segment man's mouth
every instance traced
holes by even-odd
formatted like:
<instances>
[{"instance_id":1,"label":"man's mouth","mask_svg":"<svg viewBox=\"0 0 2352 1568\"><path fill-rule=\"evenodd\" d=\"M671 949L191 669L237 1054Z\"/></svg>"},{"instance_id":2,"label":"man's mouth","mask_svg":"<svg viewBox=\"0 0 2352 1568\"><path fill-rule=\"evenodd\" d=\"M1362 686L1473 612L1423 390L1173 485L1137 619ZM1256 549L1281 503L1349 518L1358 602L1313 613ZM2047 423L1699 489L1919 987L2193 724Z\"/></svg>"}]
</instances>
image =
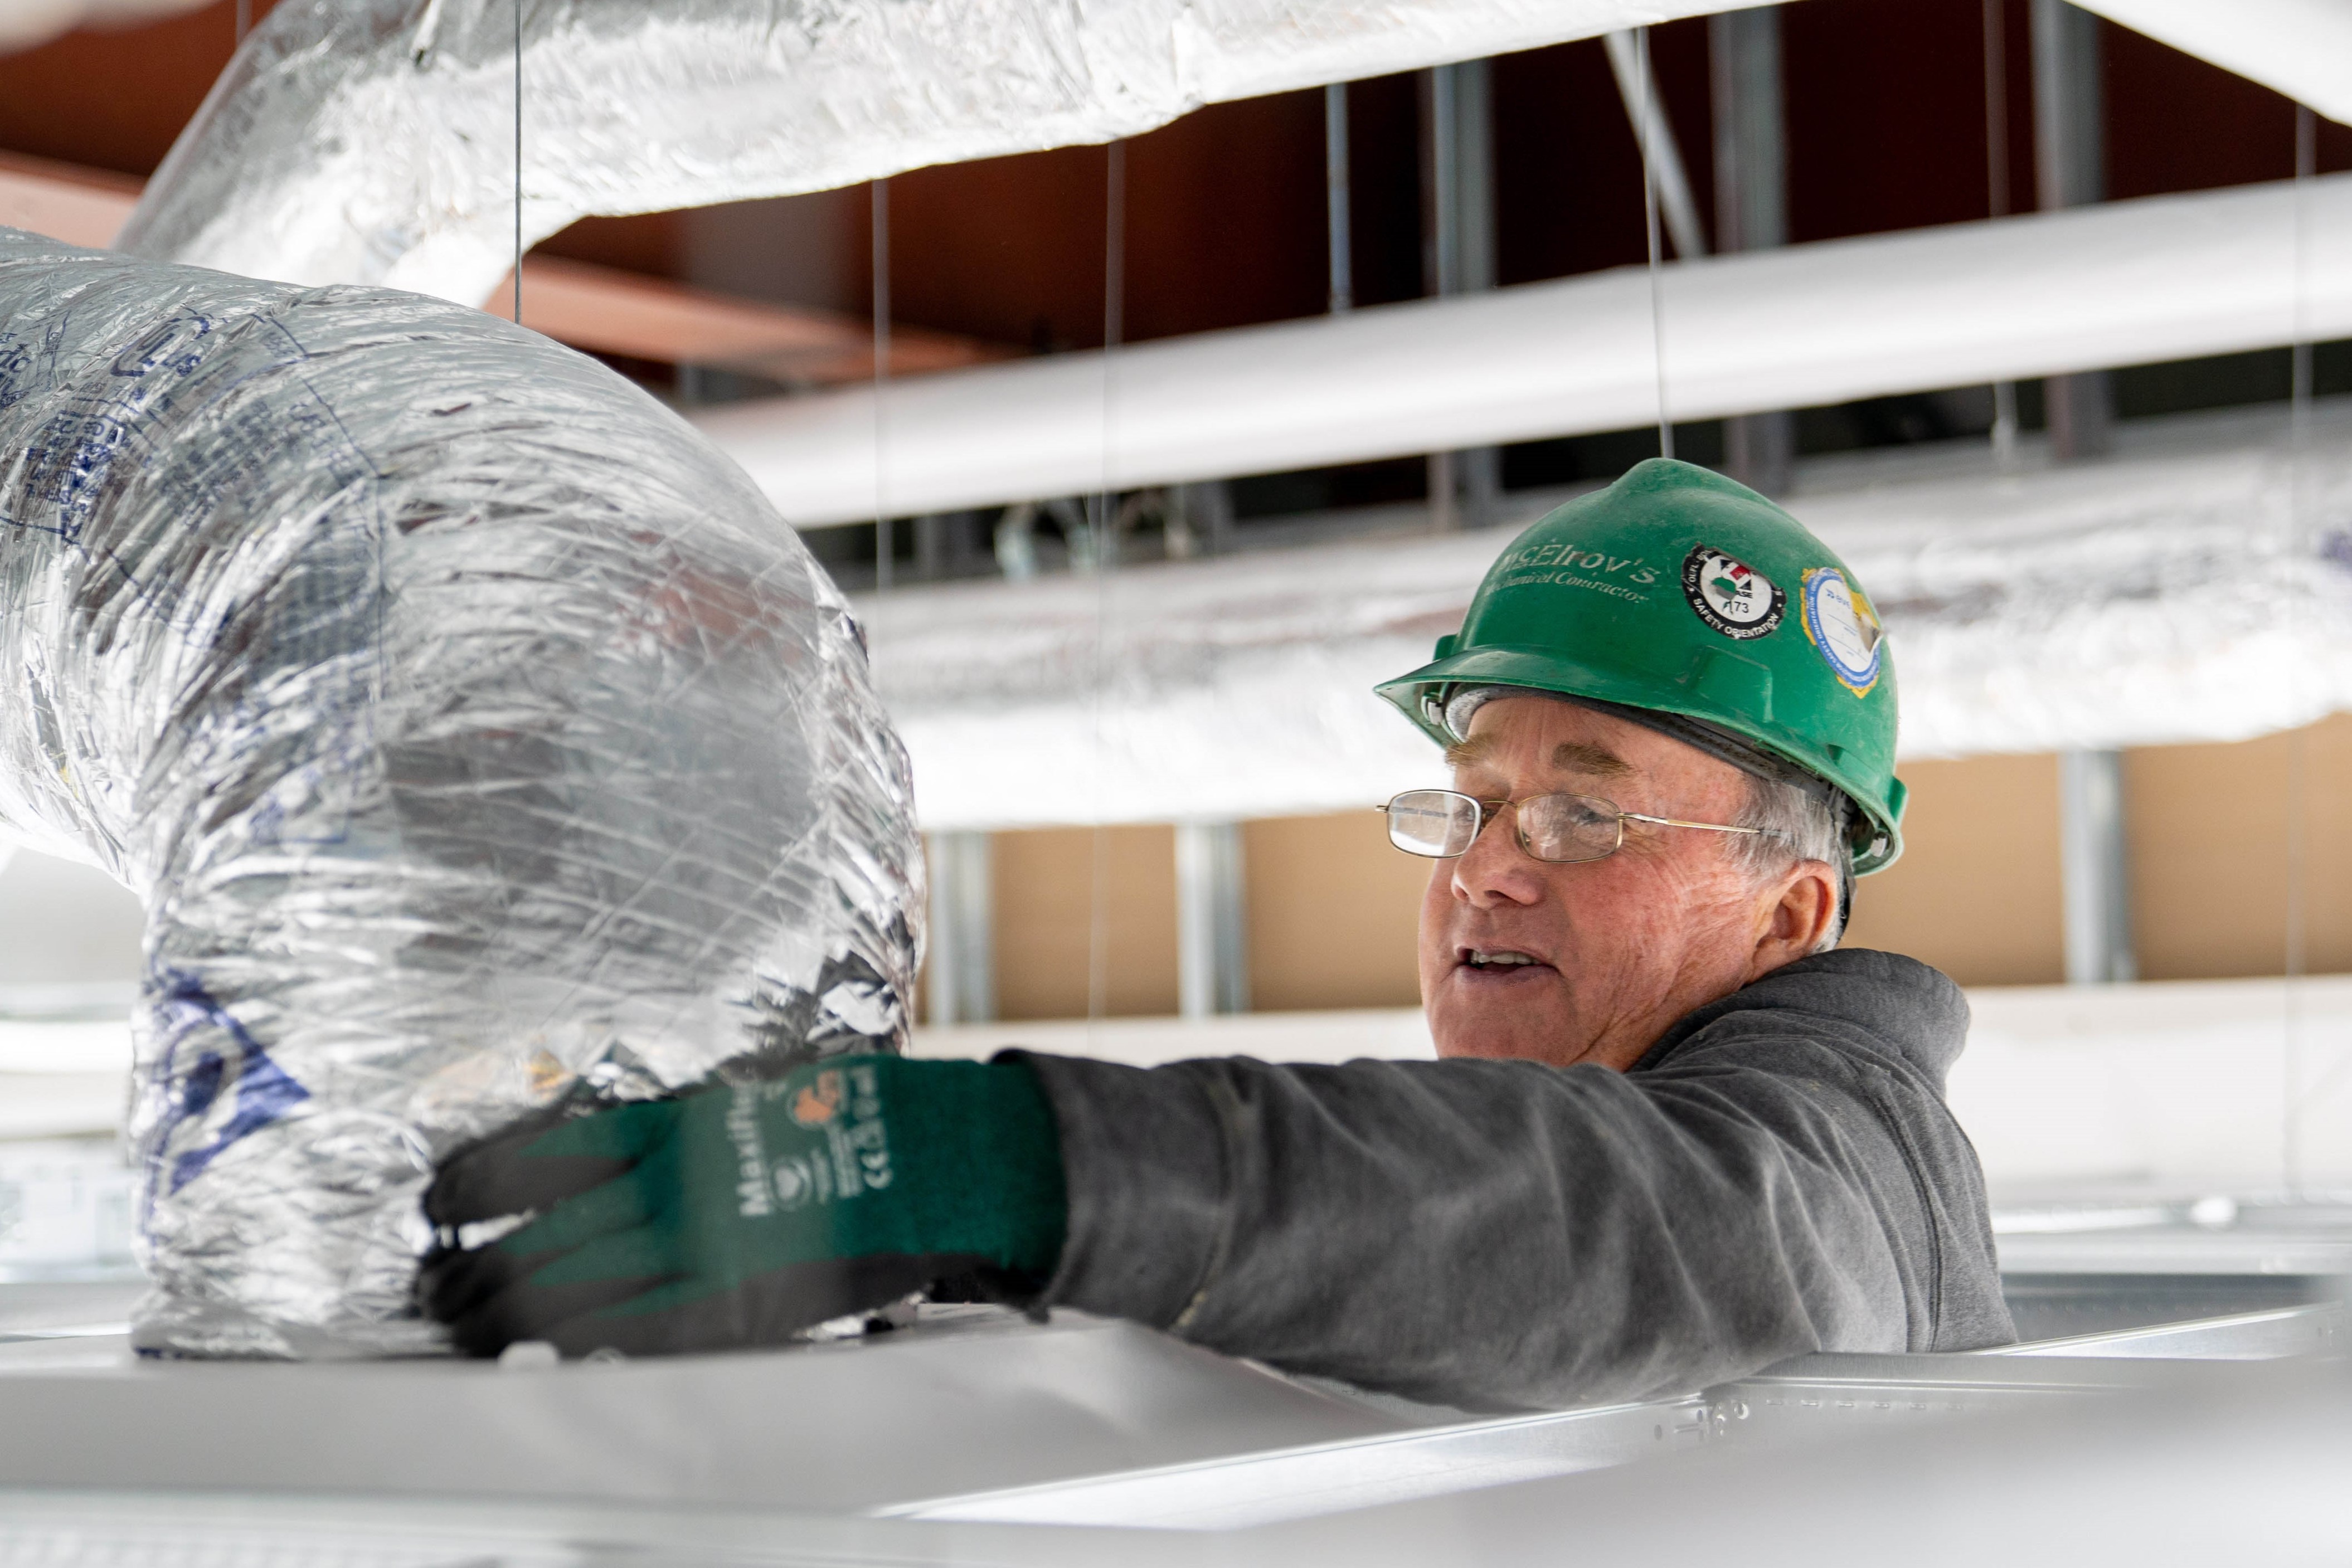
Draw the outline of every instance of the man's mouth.
<instances>
[{"instance_id":1,"label":"man's mouth","mask_svg":"<svg viewBox=\"0 0 2352 1568\"><path fill-rule=\"evenodd\" d=\"M1534 956L1520 950L1500 947L1466 947L1458 950L1458 964L1475 972L1507 976L1550 967Z\"/></svg>"}]
</instances>

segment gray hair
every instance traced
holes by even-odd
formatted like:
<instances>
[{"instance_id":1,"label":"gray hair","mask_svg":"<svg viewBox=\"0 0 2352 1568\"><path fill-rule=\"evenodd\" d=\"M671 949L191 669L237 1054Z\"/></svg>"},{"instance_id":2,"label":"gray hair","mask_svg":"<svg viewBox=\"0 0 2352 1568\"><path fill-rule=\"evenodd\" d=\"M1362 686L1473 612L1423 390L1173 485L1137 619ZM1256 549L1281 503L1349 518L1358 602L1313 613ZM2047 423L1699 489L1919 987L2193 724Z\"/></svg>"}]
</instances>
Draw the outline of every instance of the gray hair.
<instances>
[{"instance_id":1,"label":"gray hair","mask_svg":"<svg viewBox=\"0 0 2352 1568\"><path fill-rule=\"evenodd\" d=\"M1852 807L1842 794L1790 780L1772 779L1752 772L1746 774L1748 800L1732 824L1763 830L1754 835L1726 835L1733 859L1759 880L1782 873L1798 861L1814 860L1827 862L1838 873L1838 915L1813 952L1825 952L1836 946L1848 917L1853 879L1847 826Z\"/></svg>"}]
</instances>

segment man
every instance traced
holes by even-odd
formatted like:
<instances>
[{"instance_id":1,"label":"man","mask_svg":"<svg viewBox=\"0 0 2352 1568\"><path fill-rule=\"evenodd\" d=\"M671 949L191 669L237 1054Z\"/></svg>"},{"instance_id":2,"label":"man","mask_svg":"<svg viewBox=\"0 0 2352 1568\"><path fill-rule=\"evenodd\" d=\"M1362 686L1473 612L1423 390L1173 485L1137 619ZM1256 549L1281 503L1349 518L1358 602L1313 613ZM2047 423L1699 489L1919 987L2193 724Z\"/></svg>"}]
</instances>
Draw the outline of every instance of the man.
<instances>
[{"instance_id":1,"label":"man","mask_svg":"<svg viewBox=\"0 0 2352 1568\"><path fill-rule=\"evenodd\" d=\"M1441 1061L1282 1067L1237 1059L1142 1069L1013 1052L988 1064L863 1058L506 1134L447 1163L426 1203L444 1241L425 1268L422 1301L477 1354L520 1338L643 1353L761 1343L954 1277L1005 1298L1126 1317L1276 1365L1470 1408L1538 1407L1687 1390L1801 1352L1969 1350L2010 1340L1975 1154L1941 1100L1968 1014L1952 982L1908 958L1834 949L1855 875L1899 853L1893 675L1870 603L1831 552L1771 502L1700 468L1656 460L1539 521L1502 555L1435 661L1381 689L1448 751L1454 788L1406 792L1387 808L1392 841L1433 862L1421 921L1420 979Z\"/></svg>"}]
</instances>

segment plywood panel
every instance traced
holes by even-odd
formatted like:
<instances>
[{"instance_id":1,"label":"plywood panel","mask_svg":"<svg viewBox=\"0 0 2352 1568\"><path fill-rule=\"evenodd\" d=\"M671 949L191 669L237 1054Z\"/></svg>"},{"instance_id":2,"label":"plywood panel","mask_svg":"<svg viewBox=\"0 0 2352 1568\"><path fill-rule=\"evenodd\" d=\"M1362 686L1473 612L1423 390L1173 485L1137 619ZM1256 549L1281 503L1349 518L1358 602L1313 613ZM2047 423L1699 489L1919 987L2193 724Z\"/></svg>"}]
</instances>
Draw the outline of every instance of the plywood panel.
<instances>
[{"instance_id":1,"label":"plywood panel","mask_svg":"<svg viewBox=\"0 0 2352 1568\"><path fill-rule=\"evenodd\" d=\"M1419 1005L1415 951L1419 904L1432 862L1403 854L1388 843L1383 817L1368 809L1334 815L1263 820L1244 825L1244 855L1253 1008L1258 1010L1319 1009Z\"/></svg>"},{"instance_id":2,"label":"plywood panel","mask_svg":"<svg viewBox=\"0 0 2352 1568\"><path fill-rule=\"evenodd\" d=\"M1163 824L1008 831L994 835L992 880L995 973L999 1016L1008 1019L1087 1017L1088 1012L1089 959L1097 877L1097 832L1100 836L1108 1014L1114 1017L1174 1014L1178 1004L1173 830Z\"/></svg>"},{"instance_id":3,"label":"plywood panel","mask_svg":"<svg viewBox=\"0 0 2352 1568\"><path fill-rule=\"evenodd\" d=\"M1912 790L1905 821L1906 854L1890 870L1860 882L1846 945L1905 952L1941 969L1964 985L2048 984L2063 979L2063 945L2055 758L2043 754L1910 763L1900 770Z\"/></svg>"},{"instance_id":4,"label":"plywood panel","mask_svg":"<svg viewBox=\"0 0 2352 1568\"><path fill-rule=\"evenodd\" d=\"M2291 908L2301 875L2306 972L2352 971L2352 716L2338 715L2305 729L2237 744L2145 748L2126 754L2125 773L2136 939L2142 977L2164 979L2275 975L2285 971Z\"/></svg>"}]
</instances>

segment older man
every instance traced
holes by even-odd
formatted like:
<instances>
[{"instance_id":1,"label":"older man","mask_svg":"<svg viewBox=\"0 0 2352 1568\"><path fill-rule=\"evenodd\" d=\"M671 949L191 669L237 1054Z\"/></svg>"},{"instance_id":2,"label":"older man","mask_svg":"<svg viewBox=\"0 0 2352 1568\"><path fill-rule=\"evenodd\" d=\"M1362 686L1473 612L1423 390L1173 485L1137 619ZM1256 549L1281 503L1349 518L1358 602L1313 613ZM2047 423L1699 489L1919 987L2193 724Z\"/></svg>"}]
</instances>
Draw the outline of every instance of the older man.
<instances>
[{"instance_id":1,"label":"older man","mask_svg":"<svg viewBox=\"0 0 2352 1568\"><path fill-rule=\"evenodd\" d=\"M1906 957L1835 948L1853 876L1899 853L1893 677L1868 600L1829 550L1770 502L1706 471L1660 460L1538 522L1503 554L1436 661L1381 689L1447 749L1453 789L1407 791L1387 807L1391 841L1434 862L1421 916L1421 987L1441 1061L1312 1067L1205 1060L1150 1070L1014 1052L988 1065L865 1058L512 1133L452 1160L427 1201L444 1241L425 1268L423 1302L478 1353L522 1338L643 1353L756 1344L953 1278L1000 1296L1130 1318L1231 1354L1459 1406L1522 1408L1687 1389L1803 1351L1969 1350L2010 1339L1975 1155L1941 1100L1968 1012L1950 981Z\"/></svg>"}]
</instances>

